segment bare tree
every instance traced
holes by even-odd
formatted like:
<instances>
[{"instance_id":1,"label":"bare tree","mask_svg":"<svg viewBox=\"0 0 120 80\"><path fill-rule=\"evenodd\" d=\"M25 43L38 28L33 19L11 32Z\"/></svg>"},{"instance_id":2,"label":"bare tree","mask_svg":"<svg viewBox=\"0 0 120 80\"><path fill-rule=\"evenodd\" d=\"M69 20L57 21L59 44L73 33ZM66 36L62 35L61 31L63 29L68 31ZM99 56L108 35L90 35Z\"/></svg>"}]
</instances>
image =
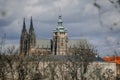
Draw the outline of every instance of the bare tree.
<instances>
[{"instance_id":1,"label":"bare tree","mask_svg":"<svg viewBox=\"0 0 120 80\"><path fill-rule=\"evenodd\" d=\"M97 51L93 48L95 47L93 47L87 42L84 44L80 43L72 49L72 53L73 53L72 57L68 58L68 59L71 63L72 64L68 66L70 70L68 71L71 71L72 79L74 80L78 80L78 76L80 76L80 77L82 80L86 80L85 75L87 71L88 67L88 65L96 59L95 56L97 53ZM78 68L79 70L80 75L79 75L78 74Z\"/></svg>"},{"instance_id":2,"label":"bare tree","mask_svg":"<svg viewBox=\"0 0 120 80\"><path fill-rule=\"evenodd\" d=\"M5 58L4 60L5 55L1 55L0 53L0 79L2 80L6 80L6 72L7 68Z\"/></svg>"}]
</instances>

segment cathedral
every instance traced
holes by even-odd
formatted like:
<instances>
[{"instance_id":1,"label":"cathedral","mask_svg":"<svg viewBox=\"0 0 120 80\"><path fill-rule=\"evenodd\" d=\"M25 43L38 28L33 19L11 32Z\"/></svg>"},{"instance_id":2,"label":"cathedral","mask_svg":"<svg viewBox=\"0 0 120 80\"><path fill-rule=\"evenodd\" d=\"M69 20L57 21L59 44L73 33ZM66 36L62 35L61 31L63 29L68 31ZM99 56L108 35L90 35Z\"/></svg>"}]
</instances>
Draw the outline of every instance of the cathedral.
<instances>
[{"instance_id":1,"label":"cathedral","mask_svg":"<svg viewBox=\"0 0 120 80\"><path fill-rule=\"evenodd\" d=\"M31 16L30 25L29 32L27 32L26 28L25 19L24 17L23 23L23 27L20 39L20 53L25 55L34 54L41 54L45 55L46 54L61 55L66 55L69 51L70 48L72 48L80 42L84 43L83 44L87 42L84 40L68 40L68 32L63 26L62 16L59 16L58 18L58 22L57 26L55 30L53 30L53 38L51 39L40 39L36 38L35 30L34 30L32 17Z\"/></svg>"}]
</instances>

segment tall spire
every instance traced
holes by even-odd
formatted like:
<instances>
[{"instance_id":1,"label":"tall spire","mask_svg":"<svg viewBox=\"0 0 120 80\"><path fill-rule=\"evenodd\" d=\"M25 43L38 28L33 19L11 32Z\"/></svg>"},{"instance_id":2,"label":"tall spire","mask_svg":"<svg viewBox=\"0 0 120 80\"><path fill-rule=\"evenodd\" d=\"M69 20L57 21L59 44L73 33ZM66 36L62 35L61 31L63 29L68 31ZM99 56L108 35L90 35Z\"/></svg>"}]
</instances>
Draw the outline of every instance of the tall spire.
<instances>
[{"instance_id":1,"label":"tall spire","mask_svg":"<svg viewBox=\"0 0 120 80\"><path fill-rule=\"evenodd\" d=\"M58 23L58 27L63 27L62 22L63 24L62 20L62 16L59 16Z\"/></svg>"},{"instance_id":2,"label":"tall spire","mask_svg":"<svg viewBox=\"0 0 120 80\"><path fill-rule=\"evenodd\" d=\"M20 53L25 54L28 52L28 34L26 29L25 18L23 20L23 27L20 40Z\"/></svg>"},{"instance_id":3,"label":"tall spire","mask_svg":"<svg viewBox=\"0 0 120 80\"><path fill-rule=\"evenodd\" d=\"M62 10L60 6L59 9L59 14L57 14L62 16Z\"/></svg>"},{"instance_id":4,"label":"tall spire","mask_svg":"<svg viewBox=\"0 0 120 80\"><path fill-rule=\"evenodd\" d=\"M33 26L32 15L31 18L30 23L29 36L29 49L33 48L34 46L35 48L36 41L36 37Z\"/></svg>"},{"instance_id":5,"label":"tall spire","mask_svg":"<svg viewBox=\"0 0 120 80\"><path fill-rule=\"evenodd\" d=\"M31 15L30 26L30 30L34 30L33 25L32 17Z\"/></svg>"},{"instance_id":6,"label":"tall spire","mask_svg":"<svg viewBox=\"0 0 120 80\"><path fill-rule=\"evenodd\" d=\"M23 20L23 29L22 30L23 32L27 30L26 29L25 18Z\"/></svg>"}]
</instances>

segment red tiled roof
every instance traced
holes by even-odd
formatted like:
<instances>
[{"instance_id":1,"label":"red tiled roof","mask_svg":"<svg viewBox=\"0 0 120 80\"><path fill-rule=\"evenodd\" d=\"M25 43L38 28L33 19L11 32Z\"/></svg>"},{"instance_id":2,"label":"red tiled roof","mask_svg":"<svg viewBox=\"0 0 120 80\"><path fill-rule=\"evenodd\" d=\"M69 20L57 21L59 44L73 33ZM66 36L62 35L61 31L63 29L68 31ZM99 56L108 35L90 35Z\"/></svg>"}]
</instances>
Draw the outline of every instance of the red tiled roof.
<instances>
[{"instance_id":1,"label":"red tiled roof","mask_svg":"<svg viewBox=\"0 0 120 80\"><path fill-rule=\"evenodd\" d=\"M115 63L120 64L120 56L114 57L116 56L111 56L107 57L103 57L103 60L110 62L117 62Z\"/></svg>"}]
</instances>

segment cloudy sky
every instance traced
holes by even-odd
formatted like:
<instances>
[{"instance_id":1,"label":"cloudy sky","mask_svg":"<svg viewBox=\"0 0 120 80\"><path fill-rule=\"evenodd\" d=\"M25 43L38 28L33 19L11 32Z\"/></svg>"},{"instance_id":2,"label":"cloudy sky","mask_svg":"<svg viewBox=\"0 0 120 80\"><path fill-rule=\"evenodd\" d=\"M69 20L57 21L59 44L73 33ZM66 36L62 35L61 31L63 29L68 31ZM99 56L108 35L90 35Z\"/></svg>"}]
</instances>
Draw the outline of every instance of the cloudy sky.
<instances>
[{"instance_id":1,"label":"cloudy sky","mask_svg":"<svg viewBox=\"0 0 120 80\"><path fill-rule=\"evenodd\" d=\"M95 46L98 51L100 56L109 55L114 55L113 52L115 50L119 51L120 47L119 45L120 35L120 18L119 11L113 7L113 5L107 0L98 0L98 2L101 7L100 8L102 9L99 9L93 5L94 1L95 0L0 0L0 38L2 38L4 34L6 34L6 38L5 42L8 46L10 44L19 45L19 40L23 23L23 19L25 16L27 29L29 29L30 23L30 19L31 15L33 18L33 22L37 38L43 38L47 39L47 38L51 39L52 37L52 33L53 29L55 29L57 25L58 16L61 15L62 15L63 20L64 24L63 22L64 27L68 30L69 38L70 39L86 39Z\"/></svg>"}]
</instances>

